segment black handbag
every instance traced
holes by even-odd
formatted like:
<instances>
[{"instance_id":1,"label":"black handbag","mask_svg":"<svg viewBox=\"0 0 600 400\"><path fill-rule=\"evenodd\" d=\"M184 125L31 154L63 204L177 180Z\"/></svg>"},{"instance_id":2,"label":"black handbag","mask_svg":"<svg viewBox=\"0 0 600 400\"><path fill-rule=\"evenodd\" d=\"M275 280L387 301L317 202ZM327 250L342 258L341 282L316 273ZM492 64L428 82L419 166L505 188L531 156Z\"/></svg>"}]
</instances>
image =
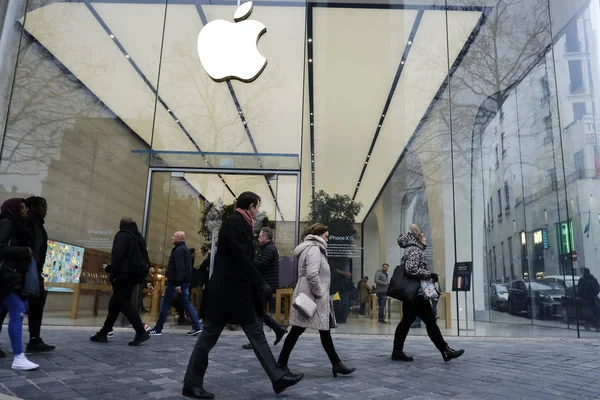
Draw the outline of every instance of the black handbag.
<instances>
[{"instance_id":1,"label":"black handbag","mask_svg":"<svg viewBox=\"0 0 600 400\"><path fill-rule=\"evenodd\" d=\"M402 264L397 266L395 268L387 290L387 295L397 300L411 302L416 298L420 285L420 281L405 274L405 265L403 261Z\"/></svg>"}]
</instances>

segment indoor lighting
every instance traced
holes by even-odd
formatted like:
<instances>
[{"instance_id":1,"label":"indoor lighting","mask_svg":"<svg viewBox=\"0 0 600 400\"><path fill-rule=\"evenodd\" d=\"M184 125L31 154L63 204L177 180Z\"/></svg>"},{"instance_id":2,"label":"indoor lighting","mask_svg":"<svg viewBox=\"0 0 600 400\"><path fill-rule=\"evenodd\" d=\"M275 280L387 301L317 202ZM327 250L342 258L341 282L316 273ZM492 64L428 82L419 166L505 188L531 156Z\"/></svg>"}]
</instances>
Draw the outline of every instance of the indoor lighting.
<instances>
[{"instance_id":1,"label":"indoor lighting","mask_svg":"<svg viewBox=\"0 0 600 400\"><path fill-rule=\"evenodd\" d=\"M129 59L130 57L128 54L124 55L127 56L125 57Z\"/></svg>"},{"instance_id":2,"label":"indoor lighting","mask_svg":"<svg viewBox=\"0 0 600 400\"><path fill-rule=\"evenodd\" d=\"M112 33L110 36L111 39L114 39L115 37Z\"/></svg>"},{"instance_id":3,"label":"indoor lighting","mask_svg":"<svg viewBox=\"0 0 600 400\"><path fill-rule=\"evenodd\" d=\"M312 42L312 38L310 38L309 37L308 42Z\"/></svg>"},{"instance_id":4,"label":"indoor lighting","mask_svg":"<svg viewBox=\"0 0 600 400\"><path fill-rule=\"evenodd\" d=\"M382 114L382 117L385 117L385 114Z\"/></svg>"},{"instance_id":5,"label":"indoor lighting","mask_svg":"<svg viewBox=\"0 0 600 400\"><path fill-rule=\"evenodd\" d=\"M408 45L411 45L412 43L412 42L410 39L408 42Z\"/></svg>"},{"instance_id":6,"label":"indoor lighting","mask_svg":"<svg viewBox=\"0 0 600 400\"><path fill-rule=\"evenodd\" d=\"M378 127L380 128L381 126L379 123Z\"/></svg>"},{"instance_id":7,"label":"indoor lighting","mask_svg":"<svg viewBox=\"0 0 600 400\"><path fill-rule=\"evenodd\" d=\"M309 59L309 63L312 63L312 59Z\"/></svg>"},{"instance_id":8,"label":"indoor lighting","mask_svg":"<svg viewBox=\"0 0 600 400\"><path fill-rule=\"evenodd\" d=\"M177 120L176 119L176 123L179 123L181 121Z\"/></svg>"},{"instance_id":9,"label":"indoor lighting","mask_svg":"<svg viewBox=\"0 0 600 400\"><path fill-rule=\"evenodd\" d=\"M405 63L404 59L403 61L402 59L401 64L404 65Z\"/></svg>"},{"instance_id":10,"label":"indoor lighting","mask_svg":"<svg viewBox=\"0 0 600 400\"><path fill-rule=\"evenodd\" d=\"M172 111L169 109L166 110L170 113Z\"/></svg>"}]
</instances>

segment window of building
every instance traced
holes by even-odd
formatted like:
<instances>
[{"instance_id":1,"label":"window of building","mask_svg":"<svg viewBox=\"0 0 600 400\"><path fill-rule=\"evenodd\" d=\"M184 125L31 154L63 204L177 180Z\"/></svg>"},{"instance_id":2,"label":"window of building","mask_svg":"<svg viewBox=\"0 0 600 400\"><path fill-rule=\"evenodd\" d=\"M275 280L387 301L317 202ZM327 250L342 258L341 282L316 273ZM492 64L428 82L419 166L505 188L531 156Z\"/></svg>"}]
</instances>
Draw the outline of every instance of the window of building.
<instances>
[{"instance_id":1,"label":"window of building","mask_svg":"<svg viewBox=\"0 0 600 400\"><path fill-rule=\"evenodd\" d=\"M502 132L501 135L501 148L503 159L506 155L506 149L505 136L506 136L505 132Z\"/></svg>"},{"instance_id":2,"label":"window of building","mask_svg":"<svg viewBox=\"0 0 600 400\"><path fill-rule=\"evenodd\" d=\"M584 102L575 102L572 104L573 112L573 116L574 120L581 120L586 113L587 112L586 107L586 103Z\"/></svg>"},{"instance_id":3,"label":"window of building","mask_svg":"<svg viewBox=\"0 0 600 400\"><path fill-rule=\"evenodd\" d=\"M493 247L493 275L494 281L498 282L497 281L497 266L496 249L494 245Z\"/></svg>"},{"instance_id":4,"label":"window of building","mask_svg":"<svg viewBox=\"0 0 600 400\"><path fill-rule=\"evenodd\" d=\"M502 281L504 282L507 276L506 270L506 266L504 254L504 242L501 242L501 254L500 254L502 265L503 275L503 279Z\"/></svg>"},{"instance_id":5,"label":"window of building","mask_svg":"<svg viewBox=\"0 0 600 400\"><path fill-rule=\"evenodd\" d=\"M505 181L504 183L505 201L505 211L509 211L510 209L510 199L509 186L508 181Z\"/></svg>"},{"instance_id":6,"label":"window of building","mask_svg":"<svg viewBox=\"0 0 600 400\"><path fill-rule=\"evenodd\" d=\"M503 214L502 209L502 194L500 189L497 190L498 206L499 206L498 213L498 219L501 219Z\"/></svg>"},{"instance_id":7,"label":"window of building","mask_svg":"<svg viewBox=\"0 0 600 400\"><path fill-rule=\"evenodd\" d=\"M544 122L546 134L546 139L551 139L553 135L552 128L552 119L550 115L549 115L544 118Z\"/></svg>"},{"instance_id":8,"label":"window of building","mask_svg":"<svg viewBox=\"0 0 600 400\"><path fill-rule=\"evenodd\" d=\"M545 76L544 77L540 79L541 90L542 94L541 99L541 103L545 104L549 101L550 97L550 90L549 85L548 78L549 77Z\"/></svg>"},{"instance_id":9,"label":"window of building","mask_svg":"<svg viewBox=\"0 0 600 400\"><path fill-rule=\"evenodd\" d=\"M510 267L510 280L513 280L515 276L514 271L513 255L512 246L512 237L508 237L507 240L508 253L509 257L508 260Z\"/></svg>"},{"instance_id":10,"label":"window of building","mask_svg":"<svg viewBox=\"0 0 600 400\"><path fill-rule=\"evenodd\" d=\"M570 94L580 94L585 92L583 77L583 69L581 60L571 60L567 62L569 66L570 86Z\"/></svg>"},{"instance_id":11,"label":"window of building","mask_svg":"<svg viewBox=\"0 0 600 400\"><path fill-rule=\"evenodd\" d=\"M556 168L553 168L549 170L548 169L548 173L552 188L554 189L552 190L557 190L558 185L557 184L557 177Z\"/></svg>"},{"instance_id":12,"label":"window of building","mask_svg":"<svg viewBox=\"0 0 600 400\"><path fill-rule=\"evenodd\" d=\"M575 248L573 229L573 225L572 220L568 220L556 224L558 240L557 242L558 244L559 255L570 255L572 250Z\"/></svg>"},{"instance_id":13,"label":"window of building","mask_svg":"<svg viewBox=\"0 0 600 400\"><path fill-rule=\"evenodd\" d=\"M578 32L577 19L573 19L566 27L565 38L566 36L566 45L565 43L566 52L581 52L581 47Z\"/></svg>"},{"instance_id":14,"label":"window of building","mask_svg":"<svg viewBox=\"0 0 600 400\"><path fill-rule=\"evenodd\" d=\"M499 168L499 152L498 145L496 145L495 148L495 155L496 165L496 169Z\"/></svg>"},{"instance_id":15,"label":"window of building","mask_svg":"<svg viewBox=\"0 0 600 400\"><path fill-rule=\"evenodd\" d=\"M576 153L575 152L574 159L576 168L577 176L578 179L585 179L586 177L585 161L584 154L583 150L581 150Z\"/></svg>"}]
</instances>

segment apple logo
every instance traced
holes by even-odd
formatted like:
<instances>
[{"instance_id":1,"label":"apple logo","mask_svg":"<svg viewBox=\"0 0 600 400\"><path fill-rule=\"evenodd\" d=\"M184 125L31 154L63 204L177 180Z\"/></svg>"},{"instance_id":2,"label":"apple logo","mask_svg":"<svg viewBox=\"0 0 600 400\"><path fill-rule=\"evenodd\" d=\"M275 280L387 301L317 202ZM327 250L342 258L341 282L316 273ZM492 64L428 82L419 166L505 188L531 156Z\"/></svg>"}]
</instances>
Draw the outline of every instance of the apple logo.
<instances>
[{"instance_id":1,"label":"apple logo","mask_svg":"<svg viewBox=\"0 0 600 400\"><path fill-rule=\"evenodd\" d=\"M252 1L245 3L238 7L234 14L234 23L223 20L216 20L209 23L200 31L198 38L198 52L201 63L208 75L214 80L219 82L231 79L237 79L247 83L256 79L264 69L268 60L259 53L257 46L258 41L267 28L260 22L253 20L246 20L254 10Z\"/></svg>"}]
</instances>

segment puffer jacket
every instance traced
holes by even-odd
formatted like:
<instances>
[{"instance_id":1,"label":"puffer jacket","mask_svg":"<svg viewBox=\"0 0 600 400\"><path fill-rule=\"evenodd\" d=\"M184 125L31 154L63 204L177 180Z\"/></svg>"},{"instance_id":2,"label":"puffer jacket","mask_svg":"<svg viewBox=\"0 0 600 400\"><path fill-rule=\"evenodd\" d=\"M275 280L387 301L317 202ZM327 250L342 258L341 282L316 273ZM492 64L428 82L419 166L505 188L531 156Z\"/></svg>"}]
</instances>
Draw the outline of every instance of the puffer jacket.
<instances>
[{"instance_id":1,"label":"puffer jacket","mask_svg":"<svg viewBox=\"0 0 600 400\"><path fill-rule=\"evenodd\" d=\"M409 231L400 235L397 240L398 245L405 250L403 260L405 267L405 274L420 280L426 280L431 278L431 273L428 269L427 263L427 259L424 252L426 246L421 244Z\"/></svg>"},{"instance_id":2,"label":"puffer jacket","mask_svg":"<svg viewBox=\"0 0 600 400\"><path fill-rule=\"evenodd\" d=\"M263 277L266 283L274 290L279 289L279 254L275 245L271 240L267 243L260 246L254 259L254 262L256 267Z\"/></svg>"}]
</instances>

